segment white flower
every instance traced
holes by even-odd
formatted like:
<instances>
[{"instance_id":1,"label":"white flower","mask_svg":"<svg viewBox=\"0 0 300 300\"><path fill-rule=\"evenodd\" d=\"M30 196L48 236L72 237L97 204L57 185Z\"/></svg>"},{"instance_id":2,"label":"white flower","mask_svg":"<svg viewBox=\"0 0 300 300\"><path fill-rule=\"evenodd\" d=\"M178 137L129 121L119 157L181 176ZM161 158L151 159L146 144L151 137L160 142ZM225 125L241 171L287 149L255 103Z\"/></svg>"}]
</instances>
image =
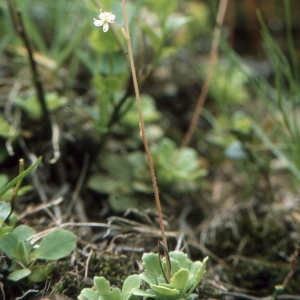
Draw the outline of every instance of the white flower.
<instances>
[{"instance_id":1,"label":"white flower","mask_svg":"<svg viewBox=\"0 0 300 300\"><path fill-rule=\"evenodd\" d=\"M109 28L109 24L107 23L112 23L114 21L115 17L115 15L110 12L102 12L102 9L100 9L100 15L98 17L101 19L99 20L98 20L94 18L94 25L99 27L103 25L103 32L107 32Z\"/></svg>"}]
</instances>

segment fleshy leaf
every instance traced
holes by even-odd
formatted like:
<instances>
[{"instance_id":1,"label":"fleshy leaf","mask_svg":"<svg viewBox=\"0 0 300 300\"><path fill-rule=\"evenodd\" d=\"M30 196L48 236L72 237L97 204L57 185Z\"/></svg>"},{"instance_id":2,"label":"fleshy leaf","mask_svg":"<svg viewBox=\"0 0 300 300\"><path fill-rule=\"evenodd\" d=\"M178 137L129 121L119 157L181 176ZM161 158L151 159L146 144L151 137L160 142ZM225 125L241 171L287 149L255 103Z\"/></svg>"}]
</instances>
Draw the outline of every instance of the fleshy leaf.
<instances>
[{"instance_id":1,"label":"fleshy leaf","mask_svg":"<svg viewBox=\"0 0 300 300\"><path fill-rule=\"evenodd\" d=\"M170 296L179 295L180 294L179 290L171 288L166 286L158 285L150 285L151 289L162 295L168 297L166 296Z\"/></svg>"},{"instance_id":2,"label":"fleshy leaf","mask_svg":"<svg viewBox=\"0 0 300 300\"><path fill-rule=\"evenodd\" d=\"M79 294L79 299L82 300L98 300L99 297L97 293L91 289L88 288L84 288L81 292L80 296Z\"/></svg>"},{"instance_id":3,"label":"fleshy leaf","mask_svg":"<svg viewBox=\"0 0 300 300\"><path fill-rule=\"evenodd\" d=\"M7 279L14 281L17 281L28 276L30 273L31 275L31 270L27 269L19 269L21 270L17 270L11 273L7 276Z\"/></svg>"},{"instance_id":4,"label":"fleshy leaf","mask_svg":"<svg viewBox=\"0 0 300 300\"><path fill-rule=\"evenodd\" d=\"M159 262L159 258L158 254L150 253L145 253L142 258L144 267L146 272L149 273L160 275L162 273L160 267Z\"/></svg>"},{"instance_id":5,"label":"fleshy leaf","mask_svg":"<svg viewBox=\"0 0 300 300\"><path fill-rule=\"evenodd\" d=\"M143 290L138 288L134 288L133 290L132 288L132 293L137 296L145 297L150 298L156 298L156 296L155 295Z\"/></svg>"},{"instance_id":6,"label":"fleshy leaf","mask_svg":"<svg viewBox=\"0 0 300 300\"><path fill-rule=\"evenodd\" d=\"M110 285L109 281L108 281L103 277L96 277L98 276L94 277L94 285L98 294L106 298L108 296L110 289Z\"/></svg>"},{"instance_id":7,"label":"fleshy leaf","mask_svg":"<svg viewBox=\"0 0 300 300\"><path fill-rule=\"evenodd\" d=\"M39 259L56 260L66 256L75 248L76 244L76 236L70 231L59 229L53 231L44 237L39 247L35 252L35 257Z\"/></svg>"},{"instance_id":8,"label":"fleshy leaf","mask_svg":"<svg viewBox=\"0 0 300 300\"><path fill-rule=\"evenodd\" d=\"M115 288L109 292L108 296L108 300L122 300L122 294L119 288Z\"/></svg>"},{"instance_id":9,"label":"fleshy leaf","mask_svg":"<svg viewBox=\"0 0 300 300\"><path fill-rule=\"evenodd\" d=\"M17 246L18 242L19 242L18 237L13 231L5 236L0 240L0 250L4 253L9 257L13 259L20 260L19 258L19 254L17 250Z\"/></svg>"},{"instance_id":10,"label":"fleshy leaf","mask_svg":"<svg viewBox=\"0 0 300 300\"><path fill-rule=\"evenodd\" d=\"M206 271L206 265L208 260L208 256L207 258L206 256L202 262L201 266L198 270L195 277L195 282L190 291L191 293L194 290L202 279ZM195 267L191 268L191 272L193 272L193 274L195 270L192 269Z\"/></svg>"},{"instance_id":11,"label":"fleshy leaf","mask_svg":"<svg viewBox=\"0 0 300 300\"><path fill-rule=\"evenodd\" d=\"M5 220L9 215L11 211L11 207L9 203L6 203L1 201L0 204L0 219L1 217L2 221L6 221Z\"/></svg>"},{"instance_id":12,"label":"fleshy leaf","mask_svg":"<svg viewBox=\"0 0 300 300\"><path fill-rule=\"evenodd\" d=\"M11 232L12 232L13 228L11 227L4 227L6 228L0 228L0 235L0 240L5 236ZM3 225L1 224L0 224L0 227Z\"/></svg>"},{"instance_id":13,"label":"fleshy leaf","mask_svg":"<svg viewBox=\"0 0 300 300\"><path fill-rule=\"evenodd\" d=\"M176 288L176 289L180 291L180 296L182 296L186 290L187 284L187 282L189 278L189 271L186 269L181 269L179 272L175 273L171 279L170 280L170 287Z\"/></svg>"},{"instance_id":14,"label":"fleshy leaf","mask_svg":"<svg viewBox=\"0 0 300 300\"><path fill-rule=\"evenodd\" d=\"M141 282L142 279L137 275L131 275L125 280L122 289L122 300L128 300L132 294L132 290L133 288L137 288L140 286Z\"/></svg>"}]
</instances>

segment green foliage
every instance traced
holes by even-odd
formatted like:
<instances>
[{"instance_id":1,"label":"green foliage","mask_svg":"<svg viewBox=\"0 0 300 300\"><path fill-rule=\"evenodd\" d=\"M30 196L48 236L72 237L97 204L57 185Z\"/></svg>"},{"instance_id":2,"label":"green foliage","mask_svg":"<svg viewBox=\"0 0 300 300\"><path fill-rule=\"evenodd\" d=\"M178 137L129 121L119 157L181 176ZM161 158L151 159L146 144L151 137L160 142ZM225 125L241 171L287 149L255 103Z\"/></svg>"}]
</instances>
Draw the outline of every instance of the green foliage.
<instances>
[{"instance_id":1,"label":"green foliage","mask_svg":"<svg viewBox=\"0 0 300 300\"><path fill-rule=\"evenodd\" d=\"M20 173L18 176L8 183L8 177L5 175L0 174L0 196L2 201L0 201L0 240L12 231L13 227L7 226L4 222L9 216L11 213L11 207L10 203L6 203L5 201L9 202L10 201L12 200L12 193L13 195L12 189L16 184L19 185L23 178L27 176L40 162L42 158L41 156L34 164L27 169ZM23 188L25 189L18 189L18 191L21 190L21 193L27 191L28 187Z\"/></svg>"},{"instance_id":2,"label":"green foliage","mask_svg":"<svg viewBox=\"0 0 300 300\"><path fill-rule=\"evenodd\" d=\"M8 227L4 225L4 221L7 219L11 212L11 207L9 203L6 203L2 201L0 203L0 240L7 234L11 232L12 231L12 227Z\"/></svg>"},{"instance_id":3,"label":"green foliage","mask_svg":"<svg viewBox=\"0 0 300 300\"><path fill-rule=\"evenodd\" d=\"M80 300L89 300L93 299L98 300L130 300L139 299L142 297L155 298L159 300L169 300L192 299L198 296L191 293L193 292L205 274L205 270L208 258L204 258L203 262L198 261L194 262L188 259L187 255L179 251L174 251L169 253L172 272L172 276L168 284L165 280L165 275L167 272L166 261L164 257L161 261L159 254L147 253L143 255L144 272L139 275L130 275L124 282L122 291L117 288L111 289L109 282L102 277L94 277L94 288L84 288L78 298ZM144 280L151 288L146 290L140 289L141 281Z\"/></svg>"},{"instance_id":4,"label":"green foliage","mask_svg":"<svg viewBox=\"0 0 300 300\"><path fill-rule=\"evenodd\" d=\"M30 94L32 95L29 95L24 99L17 98L16 102L21 106L26 113L34 119L39 119L42 117L42 113L40 105L35 94ZM67 101L65 97L61 97L59 96L55 93L49 93L47 94L46 95L46 101L47 107L49 111L53 111L65 105L66 105Z\"/></svg>"},{"instance_id":5,"label":"green foliage","mask_svg":"<svg viewBox=\"0 0 300 300\"><path fill-rule=\"evenodd\" d=\"M244 71L241 71L239 66L229 61L224 61L219 62L215 67L212 79L211 81L209 93L218 104L223 114L229 115L230 111L230 106L245 103L249 98L249 93L246 87L247 82L249 77L252 76L250 70L244 66ZM207 72L207 71L206 69L199 72L204 78Z\"/></svg>"},{"instance_id":6,"label":"green foliage","mask_svg":"<svg viewBox=\"0 0 300 300\"><path fill-rule=\"evenodd\" d=\"M164 0L160 1L152 0L146 0L146 3L150 6L152 10L158 17L161 22L164 23L167 17L174 12L177 6L177 0Z\"/></svg>"},{"instance_id":7,"label":"green foliage","mask_svg":"<svg viewBox=\"0 0 300 300\"><path fill-rule=\"evenodd\" d=\"M21 1L16 1L16 5L22 12L26 29L30 33L29 37L37 50L55 61L58 67L68 59L74 55L76 48L82 44L82 40L88 29L90 21L86 17L86 6L80 0L70 1L49 0L43 1L39 0L37 1L29 0Z\"/></svg>"},{"instance_id":8,"label":"green foliage","mask_svg":"<svg viewBox=\"0 0 300 300\"><path fill-rule=\"evenodd\" d=\"M88 187L100 193L109 195L109 200L110 204L115 211L125 211L128 207L143 208L151 206L151 201L144 201L153 194L152 185L144 152L138 150L130 153L120 154L107 153L100 156L100 159L103 170L101 173L96 173L89 178L88 183ZM157 180L161 190L162 199L167 198L183 193L199 190L201 187L201 178L207 173L201 167L197 159L197 155L196 151L190 148L183 149L180 154L174 142L167 138L162 138L160 142L152 146L152 152L154 165L156 169Z\"/></svg>"},{"instance_id":9,"label":"green foliage","mask_svg":"<svg viewBox=\"0 0 300 300\"><path fill-rule=\"evenodd\" d=\"M78 298L80 300L129 300L129 299L133 300L137 298L132 294L132 290L136 288L140 287L141 281L138 275L132 275L125 279L122 289L116 288L110 289L110 283L103 277L94 277L94 288L86 288L82 290Z\"/></svg>"},{"instance_id":10,"label":"green foliage","mask_svg":"<svg viewBox=\"0 0 300 300\"><path fill-rule=\"evenodd\" d=\"M12 143L18 136L18 131L10 124L6 121L4 117L0 115L0 138L6 140L10 140ZM5 147L5 143L1 143L0 141L0 163L2 163L6 159L8 155L7 148Z\"/></svg>"},{"instance_id":11,"label":"green foliage","mask_svg":"<svg viewBox=\"0 0 300 300\"><path fill-rule=\"evenodd\" d=\"M11 181L3 187L0 191L0 197L4 195L7 191L13 187L17 182L21 180L25 177L41 162L42 158L41 156L40 158L38 158L36 162L31 166L25 170Z\"/></svg>"},{"instance_id":12,"label":"green foliage","mask_svg":"<svg viewBox=\"0 0 300 300\"><path fill-rule=\"evenodd\" d=\"M102 167L101 171L93 174L88 181L87 186L99 193L109 195L109 202L114 211L124 211L131 207L138 208L151 206L152 201L144 201L148 198L152 200L153 190L145 153L140 150L142 143L137 125L139 121L136 105L133 101L129 107L124 109L124 113L120 125L115 126L111 129L122 138L123 149L127 149L126 153L111 153L111 151L103 152L100 154L98 159ZM158 182L161 192L162 199L169 199L176 195L201 189L201 179L206 174L205 170L201 168L196 151L191 148L182 149L181 154L174 141L164 137L164 131L157 122L161 119L161 114L156 109L154 100L150 96L142 95L141 100L144 122L147 123L147 136L149 140L154 165Z\"/></svg>"},{"instance_id":13,"label":"green foliage","mask_svg":"<svg viewBox=\"0 0 300 300\"><path fill-rule=\"evenodd\" d=\"M145 94L141 94L141 103L143 114L143 118L145 123L151 123L156 122L161 119L161 114L156 108L155 102L153 98L150 96ZM136 128L139 121L137 108L133 100L134 100L132 96L127 100L132 103L129 108L127 108L123 117L121 121L126 127L131 128Z\"/></svg>"},{"instance_id":14,"label":"green foliage","mask_svg":"<svg viewBox=\"0 0 300 300\"><path fill-rule=\"evenodd\" d=\"M269 157L272 155L283 162L284 166L292 173L298 184L300 177L300 159L298 154L300 151L299 147L300 143L299 110L298 108L300 100L299 79L299 65L296 59L297 55L292 37L292 30L290 22L289 1L284 1L285 7L286 25L287 31L288 49L287 53L282 50L269 30L260 13L257 14L262 28L262 35L269 60L275 67L275 78L273 87L264 75L256 73L249 74L249 70L245 65L241 58L236 55L227 45L223 44L222 47L232 62L246 77L252 90L256 96L255 103L247 106L247 113L251 116L252 122L252 130L254 139L252 144L257 148L260 143L260 151L259 156L266 166L270 160ZM227 108L228 117L231 113ZM222 103L223 107L226 105Z\"/></svg>"},{"instance_id":15,"label":"green foliage","mask_svg":"<svg viewBox=\"0 0 300 300\"><path fill-rule=\"evenodd\" d=\"M5 235L0 242L0 250L9 257L12 261L11 265L5 267L9 271L8 280L17 281L28 276L29 280L37 282L38 281L42 281L46 279L51 271L51 265L45 262L41 262L41 260L57 260L66 256L76 247L76 236L68 231L60 229L56 229L44 236L40 243L31 243L29 238L35 234L34 229L24 225L20 225L11 232Z\"/></svg>"},{"instance_id":16,"label":"green foliage","mask_svg":"<svg viewBox=\"0 0 300 300\"><path fill-rule=\"evenodd\" d=\"M180 152L173 141L167 138L163 138L160 142L152 147L153 161L157 171L157 179L162 188L168 189L171 185L174 192L185 192L198 189L200 184L198 180L207 174L205 170L201 169L199 161L197 159L197 152L191 148L185 148Z\"/></svg>"},{"instance_id":17,"label":"green foliage","mask_svg":"<svg viewBox=\"0 0 300 300\"><path fill-rule=\"evenodd\" d=\"M167 273L166 258L161 259L158 254L151 253L147 253L143 255L144 272L140 276L145 282L149 284L150 288L145 291L138 289L134 289L133 292L136 295L149 297L164 300L171 299L169 300L190 299L197 297L193 292L203 277L205 273L206 266L208 258L206 257L202 262L198 261L194 262L188 259L187 255L180 251L173 251L169 253L171 265L172 277L170 278L170 282L166 282L165 277ZM158 261L161 260L161 263Z\"/></svg>"},{"instance_id":18,"label":"green foliage","mask_svg":"<svg viewBox=\"0 0 300 300\"><path fill-rule=\"evenodd\" d=\"M123 100L124 87L126 87L130 73L130 69L126 57L127 47L123 34L114 25L110 25L113 29L104 34L102 30L96 29L90 31L89 38L90 52L78 49L78 56L83 64L88 68L93 75L93 84L97 95L98 115L95 119L97 128L100 135L106 135L111 129L111 124L121 120L122 123L123 111L130 108L132 101L130 96ZM141 62L147 57L147 65L140 67L152 70L162 58L178 50L170 41L173 33L180 27L185 25L190 19L182 16L172 17L177 5L177 0L159 2L150 0L138 0L134 4L127 2L127 8L132 44L137 57L141 56ZM121 26L123 26L123 15L120 3L112 3L112 1L106 1L102 4L105 9L110 11L116 15L115 21ZM145 23L148 19L143 18L143 13L154 16L160 20L155 26ZM144 34L147 45L142 39L138 39ZM160 9L162 5L165 9ZM116 116L112 119L111 120L111 116Z\"/></svg>"}]
</instances>

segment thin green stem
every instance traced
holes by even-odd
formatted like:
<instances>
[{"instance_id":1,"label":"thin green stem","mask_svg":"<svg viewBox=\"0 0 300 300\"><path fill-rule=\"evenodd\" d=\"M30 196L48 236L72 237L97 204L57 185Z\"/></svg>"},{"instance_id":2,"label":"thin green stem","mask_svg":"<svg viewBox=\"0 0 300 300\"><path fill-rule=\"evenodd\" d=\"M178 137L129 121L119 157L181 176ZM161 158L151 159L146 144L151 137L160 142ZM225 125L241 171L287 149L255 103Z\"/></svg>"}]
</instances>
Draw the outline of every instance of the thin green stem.
<instances>
[{"instance_id":1,"label":"thin green stem","mask_svg":"<svg viewBox=\"0 0 300 300\"><path fill-rule=\"evenodd\" d=\"M126 1L122 0L122 7L124 16L125 26L125 36L127 44L130 64L135 92L139 118L140 134L143 140L145 150L150 171L154 192L156 204L159 220L161 233L162 237L162 241L164 248L165 256L167 257L168 250L167 243L163 221L162 212L159 195L159 192L155 174L155 172L151 155L146 135L144 122L142 112L140 96L139 89L135 67L134 62L133 53L130 36L129 27L126 8ZM167 265L169 280L171 277L171 266L169 264Z\"/></svg>"}]
</instances>

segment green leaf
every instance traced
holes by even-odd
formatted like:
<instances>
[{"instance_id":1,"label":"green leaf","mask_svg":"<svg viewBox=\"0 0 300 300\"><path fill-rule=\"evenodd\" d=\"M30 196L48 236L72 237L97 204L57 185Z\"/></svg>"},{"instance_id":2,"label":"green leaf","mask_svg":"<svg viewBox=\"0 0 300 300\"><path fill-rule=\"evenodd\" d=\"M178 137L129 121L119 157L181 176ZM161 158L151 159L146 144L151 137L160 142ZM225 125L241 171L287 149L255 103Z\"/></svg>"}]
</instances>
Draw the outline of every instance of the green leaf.
<instances>
[{"instance_id":1,"label":"green leaf","mask_svg":"<svg viewBox=\"0 0 300 300\"><path fill-rule=\"evenodd\" d=\"M114 92L119 89L125 84L125 80L128 76L128 66L127 62L124 58L124 54L121 52L116 52L112 53L111 52L107 53L104 53L99 61L99 64L98 74L100 70L102 75L106 75L100 77L106 84L105 88L106 92Z\"/></svg>"},{"instance_id":2,"label":"green leaf","mask_svg":"<svg viewBox=\"0 0 300 300\"><path fill-rule=\"evenodd\" d=\"M108 300L122 300L122 294L120 289L119 288L115 288L109 292L108 296Z\"/></svg>"},{"instance_id":3,"label":"green leaf","mask_svg":"<svg viewBox=\"0 0 300 300\"><path fill-rule=\"evenodd\" d=\"M19 241L17 246L17 250L19 254L20 261L26 266L30 263L30 259L29 255L31 250L32 250L33 246L27 239L35 233L34 229L28 226L24 225L20 225L13 231L17 234Z\"/></svg>"},{"instance_id":4,"label":"green leaf","mask_svg":"<svg viewBox=\"0 0 300 300\"><path fill-rule=\"evenodd\" d=\"M9 177L5 174L0 174L0 189L2 189L9 180Z\"/></svg>"},{"instance_id":5,"label":"green leaf","mask_svg":"<svg viewBox=\"0 0 300 300\"><path fill-rule=\"evenodd\" d=\"M158 275L150 273L147 273L146 269L142 274L139 275L142 280L143 280L150 285L151 284L158 284Z\"/></svg>"},{"instance_id":6,"label":"green leaf","mask_svg":"<svg viewBox=\"0 0 300 300\"><path fill-rule=\"evenodd\" d=\"M39 247L35 252L35 257L39 259L56 260L66 256L75 248L76 244L76 236L70 231L59 229L53 231L44 237Z\"/></svg>"},{"instance_id":7,"label":"green leaf","mask_svg":"<svg viewBox=\"0 0 300 300\"><path fill-rule=\"evenodd\" d=\"M29 248L27 247L26 247L25 243L28 244L31 244L28 242L20 241L17 246L17 250L19 254L20 260L26 267L29 263L29 254L28 252L30 251L25 251Z\"/></svg>"},{"instance_id":8,"label":"green leaf","mask_svg":"<svg viewBox=\"0 0 300 300\"><path fill-rule=\"evenodd\" d=\"M199 282L200 282L204 275L206 271L206 268L207 262L209 258L207 257L205 257L199 270L197 273L196 278L196 282L197 286Z\"/></svg>"},{"instance_id":9,"label":"green leaf","mask_svg":"<svg viewBox=\"0 0 300 300\"><path fill-rule=\"evenodd\" d=\"M96 173L90 177L88 181L87 186L91 189L99 193L110 194L114 192L118 189L119 185L119 182L115 179L103 174L99 173Z\"/></svg>"},{"instance_id":10,"label":"green leaf","mask_svg":"<svg viewBox=\"0 0 300 300\"><path fill-rule=\"evenodd\" d=\"M171 269L173 274L177 272L181 269L180 262L179 264L178 260L174 259L175 258L170 257ZM163 264L163 268L165 271L165 275L167 271L166 259L164 257L163 261L162 266ZM171 252L172 253L171 251L169 254L169 256Z\"/></svg>"},{"instance_id":11,"label":"green leaf","mask_svg":"<svg viewBox=\"0 0 300 300\"><path fill-rule=\"evenodd\" d=\"M18 236L13 232L11 232L3 237L0 241L0 250L10 258L19 260L19 254L17 250L17 246L19 241L18 238Z\"/></svg>"},{"instance_id":12,"label":"green leaf","mask_svg":"<svg viewBox=\"0 0 300 300\"><path fill-rule=\"evenodd\" d=\"M14 232L17 234L19 241L24 241L36 233L34 229L33 228L26 225L20 225L14 229Z\"/></svg>"},{"instance_id":13,"label":"green leaf","mask_svg":"<svg viewBox=\"0 0 300 300\"><path fill-rule=\"evenodd\" d=\"M6 139L11 138L13 138L17 136L17 132L15 128L8 123L1 115L0 117L0 136Z\"/></svg>"},{"instance_id":14,"label":"green leaf","mask_svg":"<svg viewBox=\"0 0 300 300\"><path fill-rule=\"evenodd\" d=\"M9 257L20 261L26 264L27 260L27 257L24 262L24 253L19 253L18 250L18 246L19 242L23 242L26 251L24 252L28 253L32 247L32 246L29 242L25 242L28 237L35 233L33 229L29 227L24 225L20 225L12 232L4 236L0 241L0 250L4 253Z\"/></svg>"},{"instance_id":15,"label":"green leaf","mask_svg":"<svg viewBox=\"0 0 300 300\"><path fill-rule=\"evenodd\" d=\"M143 265L146 273L160 275L162 274L159 262L159 258L158 254L150 253L145 253L142 258L143 262Z\"/></svg>"},{"instance_id":16,"label":"green leaf","mask_svg":"<svg viewBox=\"0 0 300 300\"><path fill-rule=\"evenodd\" d=\"M17 270L11 273L7 276L7 279L14 281L17 281L28 276L31 272L31 270L26 268L27 269L23 269Z\"/></svg>"},{"instance_id":17,"label":"green leaf","mask_svg":"<svg viewBox=\"0 0 300 300\"><path fill-rule=\"evenodd\" d=\"M128 162L125 155L110 154L103 157L102 162L102 166L108 171L110 175L118 181L118 180L122 182L123 182L123 184L127 183L130 184L132 180L131 171L132 167Z\"/></svg>"},{"instance_id":18,"label":"green leaf","mask_svg":"<svg viewBox=\"0 0 300 300\"><path fill-rule=\"evenodd\" d=\"M0 240L5 236L11 232L12 232L13 228L11 227L4 227L6 228L0 228L0 235ZM0 224L0 227L3 225L1 224Z\"/></svg>"},{"instance_id":19,"label":"green leaf","mask_svg":"<svg viewBox=\"0 0 300 300\"><path fill-rule=\"evenodd\" d=\"M82 300L98 300L99 297L97 293L91 289L88 288L84 288L81 292L80 296L79 294L79 299Z\"/></svg>"},{"instance_id":20,"label":"green leaf","mask_svg":"<svg viewBox=\"0 0 300 300\"><path fill-rule=\"evenodd\" d=\"M112 31L110 29L107 33L103 33L102 29L101 28L92 29L89 37L90 44L93 49L95 52L103 54L104 53L113 53L120 50L120 47L117 42Z\"/></svg>"},{"instance_id":21,"label":"green leaf","mask_svg":"<svg viewBox=\"0 0 300 300\"><path fill-rule=\"evenodd\" d=\"M11 211L11 207L9 203L6 203L1 201L0 204L0 217L2 221L5 221L6 219L9 215Z\"/></svg>"},{"instance_id":22,"label":"green leaf","mask_svg":"<svg viewBox=\"0 0 300 300\"><path fill-rule=\"evenodd\" d=\"M202 263L197 261L193 263L190 269L190 273L194 274L195 281L190 289L190 293L194 291L194 290L202 279L206 271L206 267L208 259L208 257L205 257Z\"/></svg>"},{"instance_id":23,"label":"green leaf","mask_svg":"<svg viewBox=\"0 0 300 300\"><path fill-rule=\"evenodd\" d=\"M135 197L134 198L134 194L125 195L123 194L113 194L109 196L109 203L112 209L116 212L123 212L127 210L129 208L141 208L141 201Z\"/></svg>"},{"instance_id":24,"label":"green leaf","mask_svg":"<svg viewBox=\"0 0 300 300\"><path fill-rule=\"evenodd\" d=\"M39 282L43 281L47 279L49 274L51 271L43 263L42 265L36 266L34 268L28 278L30 281L35 282Z\"/></svg>"},{"instance_id":25,"label":"green leaf","mask_svg":"<svg viewBox=\"0 0 300 300\"><path fill-rule=\"evenodd\" d=\"M32 190L32 186L28 185L26 186L20 187L18 190L18 196L21 196ZM12 198L13 190L13 188L12 188L6 192L5 195L2 196L1 199L6 202L10 202Z\"/></svg>"},{"instance_id":26,"label":"green leaf","mask_svg":"<svg viewBox=\"0 0 300 300\"><path fill-rule=\"evenodd\" d=\"M147 0L147 2L155 13L156 13L159 18L163 23L169 15L174 12L177 6L177 0Z\"/></svg>"},{"instance_id":27,"label":"green leaf","mask_svg":"<svg viewBox=\"0 0 300 300\"><path fill-rule=\"evenodd\" d=\"M155 295L150 293L138 288L134 288L133 290L132 288L132 293L137 296L152 298L156 298L156 296Z\"/></svg>"},{"instance_id":28,"label":"green leaf","mask_svg":"<svg viewBox=\"0 0 300 300\"><path fill-rule=\"evenodd\" d=\"M164 296L171 296L178 295L180 294L179 290L173 288L160 285L150 285L151 289L152 289L158 293Z\"/></svg>"},{"instance_id":29,"label":"green leaf","mask_svg":"<svg viewBox=\"0 0 300 300\"><path fill-rule=\"evenodd\" d=\"M171 258L179 262L180 266L180 267L189 269L189 265L190 266L192 262L191 261L186 254L181 251L173 251L169 253L170 258Z\"/></svg>"},{"instance_id":30,"label":"green leaf","mask_svg":"<svg viewBox=\"0 0 300 300\"><path fill-rule=\"evenodd\" d=\"M7 191L15 185L18 181L22 179L26 176L39 164L42 159L42 157L39 157L35 163L31 166L25 170L11 181L3 188L0 191L0 196L4 195Z\"/></svg>"},{"instance_id":31,"label":"green leaf","mask_svg":"<svg viewBox=\"0 0 300 300\"><path fill-rule=\"evenodd\" d=\"M161 118L161 114L158 112L156 108L154 99L151 96L143 94L141 96L141 105L143 113L143 118L145 123L148 123L157 121ZM132 104L130 108L127 112L122 119L122 123L126 125L127 126L136 128L136 127L139 122L139 120L137 108L134 101L132 101ZM127 100L130 101L130 98Z\"/></svg>"},{"instance_id":32,"label":"green leaf","mask_svg":"<svg viewBox=\"0 0 300 300\"><path fill-rule=\"evenodd\" d=\"M172 287L180 291L180 296L182 296L186 290L189 277L189 271L186 269L181 269L181 270L174 274L172 278L170 280L170 287Z\"/></svg>"},{"instance_id":33,"label":"green leaf","mask_svg":"<svg viewBox=\"0 0 300 300\"><path fill-rule=\"evenodd\" d=\"M98 276L94 277L94 285L98 294L106 299L108 296L110 289L110 285L109 281L108 281L103 277L96 277Z\"/></svg>"},{"instance_id":34,"label":"green leaf","mask_svg":"<svg viewBox=\"0 0 300 300\"><path fill-rule=\"evenodd\" d=\"M35 119L40 119L42 116L42 110L37 98L38 97L35 94L31 95L26 99L17 99L17 103L25 110L28 115ZM63 97L59 96L55 93L49 93L47 94L46 95L46 99L47 107L49 111L53 111L58 108L64 106L67 102L66 97Z\"/></svg>"},{"instance_id":35,"label":"green leaf","mask_svg":"<svg viewBox=\"0 0 300 300\"><path fill-rule=\"evenodd\" d=\"M127 277L125 281L124 282L122 289L122 300L129 300L129 299L132 294L132 289L140 287L141 282L141 278L137 275L132 275L128 277Z\"/></svg>"}]
</instances>

